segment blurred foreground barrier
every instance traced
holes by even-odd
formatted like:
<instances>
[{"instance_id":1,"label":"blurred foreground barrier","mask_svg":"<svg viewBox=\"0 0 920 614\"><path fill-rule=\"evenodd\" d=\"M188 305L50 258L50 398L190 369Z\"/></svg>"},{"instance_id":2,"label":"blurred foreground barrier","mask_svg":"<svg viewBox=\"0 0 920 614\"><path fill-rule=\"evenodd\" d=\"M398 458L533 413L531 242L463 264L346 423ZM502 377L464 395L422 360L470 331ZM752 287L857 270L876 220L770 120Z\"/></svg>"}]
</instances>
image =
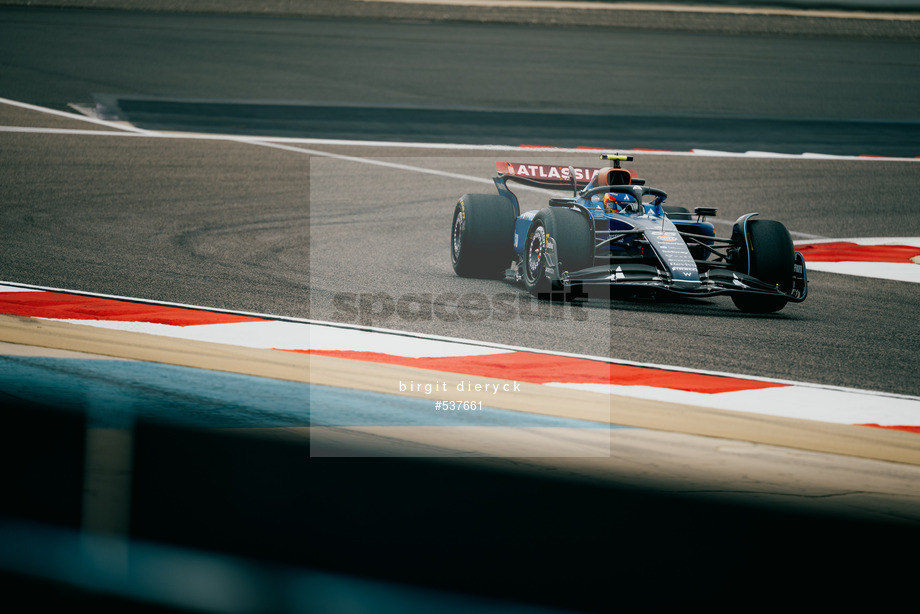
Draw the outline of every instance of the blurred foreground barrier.
<instances>
[{"instance_id":1,"label":"blurred foreground barrier","mask_svg":"<svg viewBox=\"0 0 920 614\"><path fill-rule=\"evenodd\" d=\"M482 603L500 602L512 607L590 612L697 605L716 607L756 600L759 605L868 605L909 586L915 572L897 554L920 546L920 529L913 525L862 521L783 508L723 502L714 497L689 497L542 472L515 470L513 464L468 458L310 457L309 441L258 435L249 430L202 430L146 421L134 425L128 536L78 531L83 494L83 428L79 414L26 406L4 412L3 500L0 514L0 588L38 607L88 602L96 609L122 611L126 604L153 603L168 611L324 611L314 602L289 599L292 569L309 576L303 596L327 595L325 587L336 587L338 599L353 593L379 605L391 598L400 612L417 598L421 612L436 606L428 599L440 594L440 611L482 611ZM194 600L209 590L237 600L218 598L206 609ZM342 449L342 454L359 455L362 450Z\"/></svg>"}]
</instances>

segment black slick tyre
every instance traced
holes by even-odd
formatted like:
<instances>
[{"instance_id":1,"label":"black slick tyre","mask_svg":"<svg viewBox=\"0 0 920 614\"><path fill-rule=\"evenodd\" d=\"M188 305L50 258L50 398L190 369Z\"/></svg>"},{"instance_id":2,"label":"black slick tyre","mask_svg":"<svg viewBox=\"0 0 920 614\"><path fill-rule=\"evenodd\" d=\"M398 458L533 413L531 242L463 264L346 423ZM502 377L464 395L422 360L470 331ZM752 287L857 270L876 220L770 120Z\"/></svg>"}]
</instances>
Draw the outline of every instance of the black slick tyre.
<instances>
[{"instance_id":1,"label":"black slick tyre","mask_svg":"<svg viewBox=\"0 0 920 614\"><path fill-rule=\"evenodd\" d=\"M466 194L459 199L453 214L451 230L451 256L453 267L457 275L464 277L487 279L497 279L502 277L513 256L512 246L514 223L513 204L507 199L497 195L475 194Z\"/></svg>"},{"instance_id":2,"label":"black slick tyre","mask_svg":"<svg viewBox=\"0 0 920 614\"><path fill-rule=\"evenodd\" d=\"M548 279L546 273L547 267L546 250L549 239L554 242L558 261L559 272L576 271L592 266L594 257L594 248L588 221L580 212L565 208L545 208L535 215L527 234L524 249L522 268L524 285L531 294L542 299L564 300L571 299L572 293L566 294L560 281Z\"/></svg>"},{"instance_id":3,"label":"black slick tyre","mask_svg":"<svg viewBox=\"0 0 920 614\"><path fill-rule=\"evenodd\" d=\"M792 290L794 270L795 254L793 242L785 226L779 222L768 220L750 220L747 225L747 250L739 265L738 270L746 273L787 293ZM750 294L736 294L731 297L735 305L743 311L753 313L770 313L779 311L789 302L785 297Z\"/></svg>"}]
</instances>

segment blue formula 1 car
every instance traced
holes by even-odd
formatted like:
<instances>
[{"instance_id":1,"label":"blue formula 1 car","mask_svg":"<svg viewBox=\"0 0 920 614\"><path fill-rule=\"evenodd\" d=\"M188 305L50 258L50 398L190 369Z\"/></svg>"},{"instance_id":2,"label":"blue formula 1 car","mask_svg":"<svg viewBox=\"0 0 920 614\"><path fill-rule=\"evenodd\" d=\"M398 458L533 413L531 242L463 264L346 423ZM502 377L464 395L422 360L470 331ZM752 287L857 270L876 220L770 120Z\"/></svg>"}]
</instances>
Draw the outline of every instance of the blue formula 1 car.
<instances>
[{"instance_id":1,"label":"blue formula 1 car","mask_svg":"<svg viewBox=\"0 0 920 614\"><path fill-rule=\"evenodd\" d=\"M779 222L757 218L758 213L745 214L734 223L731 238L718 238L706 218L716 215L716 208L697 207L692 214L685 208L663 205L668 194L650 186L619 164L633 157L616 154L600 156L612 165L603 169L566 166L497 162L496 195L466 194L456 204L452 220L451 255L454 271L462 277L505 279L523 284L534 296L554 300L584 297L587 286L607 286L614 292L651 297L662 294L696 297L729 295L740 310L764 314L781 310L788 302L802 302L808 293L803 254L795 252L788 230ZM549 198L547 208L521 212L518 199L507 186L508 182L572 193Z\"/></svg>"}]
</instances>

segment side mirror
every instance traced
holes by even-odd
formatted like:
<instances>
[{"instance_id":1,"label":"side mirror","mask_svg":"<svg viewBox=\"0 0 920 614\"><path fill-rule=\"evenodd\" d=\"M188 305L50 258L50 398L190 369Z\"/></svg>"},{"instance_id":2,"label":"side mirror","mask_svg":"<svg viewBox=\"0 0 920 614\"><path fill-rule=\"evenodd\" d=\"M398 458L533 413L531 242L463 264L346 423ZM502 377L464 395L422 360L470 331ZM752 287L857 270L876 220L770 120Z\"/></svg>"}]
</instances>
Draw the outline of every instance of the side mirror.
<instances>
[{"instance_id":1,"label":"side mirror","mask_svg":"<svg viewBox=\"0 0 920 614\"><path fill-rule=\"evenodd\" d=\"M703 207L697 207L693 210L695 215L699 216L698 221L702 221L703 218L707 217L715 217L717 214L717 208Z\"/></svg>"}]
</instances>

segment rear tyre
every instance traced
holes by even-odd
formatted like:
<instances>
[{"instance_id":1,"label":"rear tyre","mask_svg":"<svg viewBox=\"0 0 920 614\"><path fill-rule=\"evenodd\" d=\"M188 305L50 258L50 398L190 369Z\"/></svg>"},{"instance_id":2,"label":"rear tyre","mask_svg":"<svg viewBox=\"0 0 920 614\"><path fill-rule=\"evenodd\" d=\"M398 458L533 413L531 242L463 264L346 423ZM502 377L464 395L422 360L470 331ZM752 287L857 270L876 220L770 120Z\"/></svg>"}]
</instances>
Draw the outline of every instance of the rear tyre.
<instances>
[{"instance_id":1,"label":"rear tyre","mask_svg":"<svg viewBox=\"0 0 920 614\"><path fill-rule=\"evenodd\" d=\"M497 195L475 194L466 194L460 198L455 207L452 223L451 240L451 256L453 267L457 275L464 277L487 279L500 279L514 256L512 247L514 223L513 204L507 199Z\"/></svg>"},{"instance_id":2,"label":"rear tyre","mask_svg":"<svg viewBox=\"0 0 920 614\"><path fill-rule=\"evenodd\" d=\"M567 292L559 281L548 279L546 275L547 266L546 257L547 241L551 238L555 243L559 272L573 272L592 266L594 257L594 247L588 220L579 212L564 208L546 208L537 213L532 222L527 234L522 263L524 286L535 296L542 299L559 300L570 300L574 297L582 295L580 286Z\"/></svg>"},{"instance_id":3,"label":"rear tyre","mask_svg":"<svg viewBox=\"0 0 920 614\"><path fill-rule=\"evenodd\" d=\"M768 220L750 220L747 225L749 251L740 260L737 270L747 273L749 268L750 275L787 293L792 291L795 255L793 242L785 226L779 222ZM731 297L735 305L743 311L754 313L770 313L780 311L788 302L787 298L752 294L738 294Z\"/></svg>"}]
</instances>

